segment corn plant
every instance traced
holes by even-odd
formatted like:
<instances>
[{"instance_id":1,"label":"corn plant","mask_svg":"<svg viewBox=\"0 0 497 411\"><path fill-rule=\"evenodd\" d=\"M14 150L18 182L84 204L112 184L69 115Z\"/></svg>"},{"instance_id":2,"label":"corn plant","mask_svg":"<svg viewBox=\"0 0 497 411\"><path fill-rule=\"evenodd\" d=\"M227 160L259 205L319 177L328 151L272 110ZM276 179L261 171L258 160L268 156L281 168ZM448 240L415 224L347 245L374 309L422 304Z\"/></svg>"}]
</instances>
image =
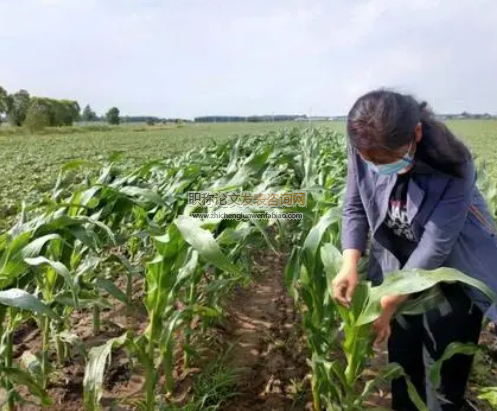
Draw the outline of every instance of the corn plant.
<instances>
[{"instance_id":1,"label":"corn plant","mask_svg":"<svg viewBox=\"0 0 497 411\"><path fill-rule=\"evenodd\" d=\"M181 216L167 227L166 235L153 237L156 254L148 263L145 275L146 283L146 295L145 306L148 313L149 323L143 335L135 336L129 331L123 336L101 347L97 347L90 351L90 360L85 371L85 406L87 410L98 409L98 402L100 398L104 364L114 347L124 345L129 352L138 359L145 369L144 400L136 404L140 409L150 411L155 410L160 369L165 378L165 388L162 393L171 393L174 387L173 373L174 359L173 355L178 331L187 327L193 315L208 316L217 314L213 308L199 304L203 300L193 298L196 294L202 267L201 262L211 264L229 277L225 279L220 275L211 282L210 292L217 293L217 287L211 287L216 282L223 288L235 283L243 277L241 270L223 252L210 231L204 229L193 217ZM181 295L185 296L181 302L188 304L178 311L177 304ZM211 298L204 298L207 302Z\"/></svg>"}]
</instances>

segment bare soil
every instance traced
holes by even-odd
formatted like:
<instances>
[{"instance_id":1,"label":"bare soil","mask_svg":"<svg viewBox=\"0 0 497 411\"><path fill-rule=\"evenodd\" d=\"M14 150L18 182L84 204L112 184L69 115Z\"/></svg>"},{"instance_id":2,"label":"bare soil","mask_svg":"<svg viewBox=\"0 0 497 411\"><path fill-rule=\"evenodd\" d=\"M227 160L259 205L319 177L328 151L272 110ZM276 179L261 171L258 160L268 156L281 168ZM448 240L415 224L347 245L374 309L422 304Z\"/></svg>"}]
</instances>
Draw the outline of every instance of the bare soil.
<instances>
[{"instance_id":1,"label":"bare soil","mask_svg":"<svg viewBox=\"0 0 497 411\"><path fill-rule=\"evenodd\" d=\"M239 379L237 389L240 395L222 407L222 411L285 411L304 410L309 401L307 393L301 387L308 371L306 360L308 355L303 334L300 328L300 319L295 312L293 300L287 294L283 280L284 258L280 255L265 256L258 269L253 284L232 297L228 304L228 316L233 333L235 348L231 357L230 364L233 368L246 370Z\"/></svg>"}]
</instances>

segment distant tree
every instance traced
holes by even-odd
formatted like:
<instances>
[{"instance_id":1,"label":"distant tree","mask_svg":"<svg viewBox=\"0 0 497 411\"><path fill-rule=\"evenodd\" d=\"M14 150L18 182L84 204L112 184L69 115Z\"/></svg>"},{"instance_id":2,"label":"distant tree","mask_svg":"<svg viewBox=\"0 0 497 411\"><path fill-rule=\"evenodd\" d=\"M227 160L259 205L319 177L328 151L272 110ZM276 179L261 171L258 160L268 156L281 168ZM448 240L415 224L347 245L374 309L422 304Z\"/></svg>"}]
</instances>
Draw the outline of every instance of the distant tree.
<instances>
[{"instance_id":1,"label":"distant tree","mask_svg":"<svg viewBox=\"0 0 497 411\"><path fill-rule=\"evenodd\" d=\"M0 86L0 125L2 122L2 116L7 110L7 99L8 95L6 91L3 87Z\"/></svg>"},{"instance_id":2,"label":"distant tree","mask_svg":"<svg viewBox=\"0 0 497 411\"><path fill-rule=\"evenodd\" d=\"M21 89L17 93L7 96L7 113L10 123L15 126L22 126L27 114L29 108L30 102L30 97L29 93L25 90Z\"/></svg>"},{"instance_id":3,"label":"distant tree","mask_svg":"<svg viewBox=\"0 0 497 411\"><path fill-rule=\"evenodd\" d=\"M52 126L71 126L75 122L79 120L80 106L76 101L66 100L51 100L53 115Z\"/></svg>"},{"instance_id":4,"label":"distant tree","mask_svg":"<svg viewBox=\"0 0 497 411\"><path fill-rule=\"evenodd\" d=\"M88 122L95 121L97 118L96 113L91 109L90 105L87 104L83 110L83 112L81 118L83 121Z\"/></svg>"},{"instance_id":5,"label":"distant tree","mask_svg":"<svg viewBox=\"0 0 497 411\"><path fill-rule=\"evenodd\" d=\"M32 132L37 132L42 130L46 127L52 126L51 121L52 113L50 113L50 107L47 103L46 99L33 99L30 104L23 125L25 127Z\"/></svg>"},{"instance_id":6,"label":"distant tree","mask_svg":"<svg viewBox=\"0 0 497 411\"><path fill-rule=\"evenodd\" d=\"M112 125L116 125L120 123L120 112L118 108L117 107L113 107L107 112L105 117L107 122Z\"/></svg>"},{"instance_id":7,"label":"distant tree","mask_svg":"<svg viewBox=\"0 0 497 411\"><path fill-rule=\"evenodd\" d=\"M80 121L80 116L81 108L78 102L77 101L69 100L62 100L61 102L65 107L66 112L67 110L67 118L70 119L71 125L76 122Z\"/></svg>"}]
</instances>

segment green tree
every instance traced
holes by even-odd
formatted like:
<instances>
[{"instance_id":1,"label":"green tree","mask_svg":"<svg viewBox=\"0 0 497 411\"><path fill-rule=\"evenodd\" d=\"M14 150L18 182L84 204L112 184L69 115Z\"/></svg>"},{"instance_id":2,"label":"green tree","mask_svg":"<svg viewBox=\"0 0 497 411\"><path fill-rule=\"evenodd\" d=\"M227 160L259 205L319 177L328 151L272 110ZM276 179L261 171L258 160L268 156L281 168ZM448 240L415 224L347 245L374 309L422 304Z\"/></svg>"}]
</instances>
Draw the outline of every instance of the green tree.
<instances>
[{"instance_id":1,"label":"green tree","mask_svg":"<svg viewBox=\"0 0 497 411\"><path fill-rule=\"evenodd\" d=\"M51 126L51 119L50 106L45 99L33 99L27 111L23 126L32 132L37 132L42 130L46 127Z\"/></svg>"},{"instance_id":2,"label":"green tree","mask_svg":"<svg viewBox=\"0 0 497 411\"><path fill-rule=\"evenodd\" d=\"M80 108L79 104L75 101L67 100L51 100L51 104L53 112L54 117L52 126L71 126L75 122L79 120L80 116Z\"/></svg>"},{"instance_id":3,"label":"green tree","mask_svg":"<svg viewBox=\"0 0 497 411\"><path fill-rule=\"evenodd\" d=\"M114 107L110 109L109 110L106 114L106 120L109 124L116 125L120 123L120 112L118 108L116 107Z\"/></svg>"},{"instance_id":4,"label":"green tree","mask_svg":"<svg viewBox=\"0 0 497 411\"><path fill-rule=\"evenodd\" d=\"M91 109L90 105L86 105L84 109L81 117L83 121L88 122L95 121L97 118L96 113Z\"/></svg>"},{"instance_id":5,"label":"green tree","mask_svg":"<svg viewBox=\"0 0 497 411\"><path fill-rule=\"evenodd\" d=\"M22 126L27 114L30 104L30 97L29 93L25 90L21 89L17 93L7 96L7 113L10 123L15 126Z\"/></svg>"},{"instance_id":6,"label":"green tree","mask_svg":"<svg viewBox=\"0 0 497 411\"><path fill-rule=\"evenodd\" d=\"M62 100L59 102L63 105L65 117L64 118L64 125L72 125L76 122L80 120L80 113L81 109L79 104L77 101L69 100Z\"/></svg>"},{"instance_id":7,"label":"green tree","mask_svg":"<svg viewBox=\"0 0 497 411\"><path fill-rule=\"evenodd\" d=\"M49 126L54 127L67 126L71 126L74 122L79 120L79 115L80 109L79 105L76 101L66 100L58 100L41 97L32 97L30 107L33 105L39 110L43 109L44 115L48 116L49 122Z\"/></svg>"},{"instance_id":8,"label":"green tree","mask_svg":"<svg viewBox=\"0 0 497 411\"><path fill-rule=\"evenodd\" d=\"M8 95L6 91L3 87L0 86L0 125L2 122L2 116L7 110L7 99Z\"/></svg>"}]
</instances>

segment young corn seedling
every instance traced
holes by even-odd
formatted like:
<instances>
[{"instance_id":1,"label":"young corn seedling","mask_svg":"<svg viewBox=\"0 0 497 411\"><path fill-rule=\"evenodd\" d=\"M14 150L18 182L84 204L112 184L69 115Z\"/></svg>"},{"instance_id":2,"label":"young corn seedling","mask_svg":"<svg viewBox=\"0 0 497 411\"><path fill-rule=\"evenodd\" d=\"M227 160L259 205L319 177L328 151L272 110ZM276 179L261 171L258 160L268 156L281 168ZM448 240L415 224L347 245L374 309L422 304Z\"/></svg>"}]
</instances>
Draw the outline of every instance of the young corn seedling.
<instances>
[{"instance_id":1,"label":"young corn seedling","mask_svg":"<svg viewBox=\"0 0 497 411\"><path fill-rule=\"evenodd\" d=\"M22 319L21 310L25 312L32 313L42 318L47 317L54 321L59 320L55 313L46 305L40 300L31 294L21 289L12 288L0 292L0 351L4 360L0 364L0 381L3 387L6 391L7 401L7 411L15 411L15 402L22 400L15 389L22 385L26 386L30 392L32 396L38 399L43 407L51 405L51 401L46 391L45 380L45 370L43 370L43 375L35 375L16 366L13 361L13 335L15 330L19 325Z\"/></svg>"},{"instance_id":2,"label":"young corn seedling","mask_svg":"<svg viewBox=\"0 0 497 411\"><path fill-rule=\"evenodd\" d=\"M144 400L135 405L145 411L155 411L158 381L162 369L165 380L165 393L171 393L174 388L173 372L174 362L173 356L177 332L186 325L193 315L210 315L212 309L188 298L189 305L178 311L177 304L180 295L191 292L191 286L197 279L199 261L208 262L224 272L241 277L240 269L229 260L209 231L200 227L199 223L192 217L181 216L168 227L165 235L153 237L156 253L152 260L148 262L145 274L146 284L146 296L145 303L149 320L148 327L142 335L135 337L129 332L124 336L103 347L98 347L89 352L91 360L85 371L85 402L87 411L98 409L103 374L99 371L104 365L113 347L124 344L130 353L138 358L145 370Z\"/></svg>"}]
</instances>

